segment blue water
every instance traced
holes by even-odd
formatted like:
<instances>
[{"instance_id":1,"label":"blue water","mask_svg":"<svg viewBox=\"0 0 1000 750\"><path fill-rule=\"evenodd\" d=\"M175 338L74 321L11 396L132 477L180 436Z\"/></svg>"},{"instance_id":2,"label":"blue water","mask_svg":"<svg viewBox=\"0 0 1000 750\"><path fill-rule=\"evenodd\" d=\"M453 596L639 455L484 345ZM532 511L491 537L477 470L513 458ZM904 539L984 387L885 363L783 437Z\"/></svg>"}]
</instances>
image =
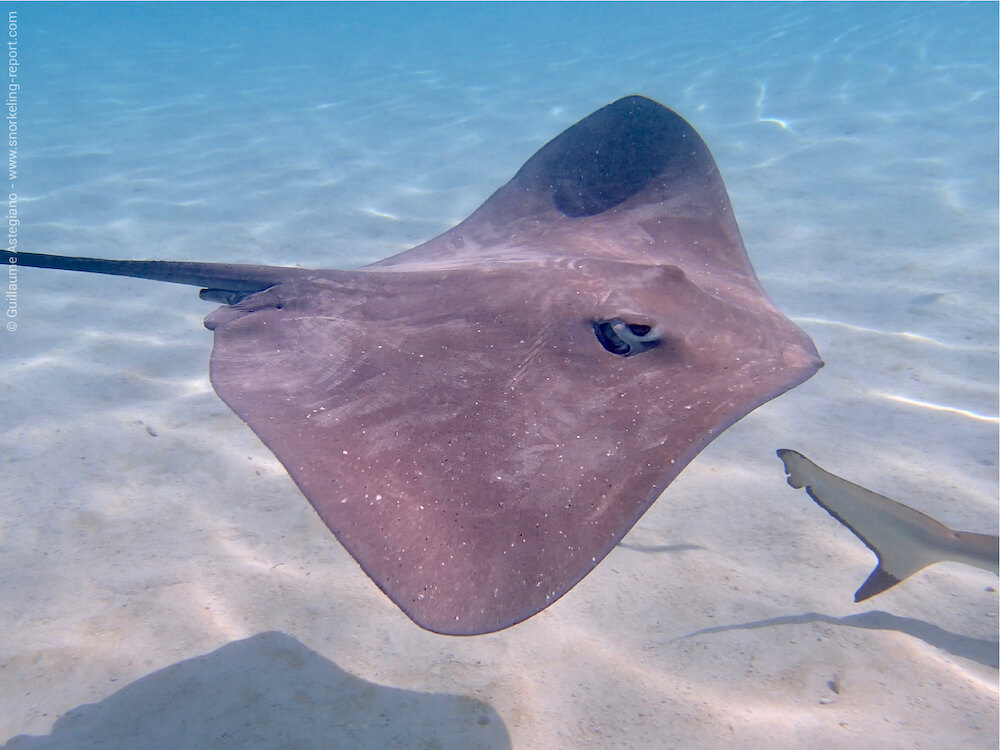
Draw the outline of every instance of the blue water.
<instances>
[{"instance_id":1,"label":"blue water","mask_svg":"<svg viewBox=\"0 0 1000 750\"><path fill-rule=\"evenodd\" d=\"M177 747L178 726L197 726L187 746L225 746L212 696L242 720L253 714L258 747L321 747L318 737L341 737L359 747L409 736L445 747L996 747L997 692L995 578L944 565L861 607L849 599L874 562L856 540L783 483L774 448L799 448L832 470L912 504L958 528L995 533L997 526L998 4L854 4L16 4L20 85L17 193L23 249L71 255L354 267L423 242L464 218L545 142L588 113L626 94L641 93L674 108L695 126L719 162L754 266L772 299L814 338L828 365L817 377L743 420L694 461L628 537L635 546L674 552L617 551L556 606L511 631L478 639L447 639L421 632L387 603L328 534L270 455L212 393L206 377L210 338L199 322L211 309L190 291L138 281L20 273L17 332L0 336L0 444L7 459L0 472L0 738L39 735L7 747L74 747L88 731L115 748L128 716L160 716L142 736L147 747ZM166 706L184 685L159 671L178 663L196 683L193 700ZM270 631L284 632L222 653L221 647ZM57 717L92 702L73 724ZM244 700L227 689L252 682Z\"/></svg>"}]
</instances>

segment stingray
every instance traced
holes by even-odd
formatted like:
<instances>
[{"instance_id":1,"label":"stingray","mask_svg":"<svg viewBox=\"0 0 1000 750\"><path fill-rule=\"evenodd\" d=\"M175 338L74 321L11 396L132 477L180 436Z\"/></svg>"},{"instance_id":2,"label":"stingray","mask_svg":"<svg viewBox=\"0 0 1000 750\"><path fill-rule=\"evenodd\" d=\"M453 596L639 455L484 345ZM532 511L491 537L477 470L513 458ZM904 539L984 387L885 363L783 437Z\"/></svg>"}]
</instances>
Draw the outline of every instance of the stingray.
<instances>
[{"instance_id":1,"label":"stingray","mask_svg":"<svg viewBox=\"0 0 1000 750\"><path fill-rule=\"evenodd\" d=\"M1000 538L994 535L954 530L927 515L894 500L852 483L823 469L798 452L788 449L779 449L777 454L784 464L788 484L795 489L805 489L810 498L848 529L875 553L878 561L875 568L854 595L854 602L861 602L885 591L928 566L942 562L953 561L999 573L998 558L1000 554Z\"/></svg>"},{"instance_id":2,"label":"stingray","mask_svg":"<svg viewBox=\"0 0 1000 750\"><path fill-rule=\"evenodd\" d=\"M20 265L121 275L200 286L202 299L225 303L204 321L215 336L209 375L216 391L272 451L332 532L377 585L418 625L442 634L479 634L504 629L537 613L565 594L606 556L686 465L717 435L756 407L808 378L823 365L810 339L768 301L749 262L720 173L705 143L682 117L650 99L630 95L587 116L540 149L468 219L422 245L354 271L191 262L125 261L20 253L7 259Z\"/></svg>"}]
</instances>

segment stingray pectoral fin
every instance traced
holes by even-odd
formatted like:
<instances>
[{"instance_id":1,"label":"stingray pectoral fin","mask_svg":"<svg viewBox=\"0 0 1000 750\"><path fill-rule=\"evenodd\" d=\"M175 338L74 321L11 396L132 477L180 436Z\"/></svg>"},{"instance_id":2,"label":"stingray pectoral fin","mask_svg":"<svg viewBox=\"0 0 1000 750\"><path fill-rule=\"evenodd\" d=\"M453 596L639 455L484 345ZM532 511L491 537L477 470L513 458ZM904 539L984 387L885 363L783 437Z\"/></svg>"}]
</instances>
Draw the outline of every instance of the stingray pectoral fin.
<instances>
[{"instance_id":1,"label":"stingray pectoral fin","mask_svg":"<svg viewBox=\"0 0 1000 750\"><path fill-rule=\"evenodd\" d=\"M982 568L997 573L1000 542L996 536L954 531L923 513L831 474L794 450L782 449L776 452L784 464L789 485L798 489L804 488L814 501L850 530L877 555L878 565L855 594L855 601L862 601L884 591L924 568L938 562L955 561Z\"/></svg>"}]
</instances>

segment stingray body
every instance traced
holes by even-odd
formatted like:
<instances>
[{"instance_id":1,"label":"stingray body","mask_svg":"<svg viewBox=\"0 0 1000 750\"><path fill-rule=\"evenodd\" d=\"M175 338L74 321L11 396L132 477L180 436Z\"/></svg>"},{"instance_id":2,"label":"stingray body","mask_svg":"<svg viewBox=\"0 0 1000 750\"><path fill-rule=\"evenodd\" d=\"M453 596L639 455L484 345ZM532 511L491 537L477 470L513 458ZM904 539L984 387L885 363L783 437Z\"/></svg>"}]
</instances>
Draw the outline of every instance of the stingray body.
<instances>
[{"instance_id":1,"label":"stingray body","mask_svg":"<svg viewBox=\"0 0 1000 750\"><path fill-rule=\"evenodd\" d=\"M549 606L596 566L691 459L721 431L764 402L808 378L822 365L810 339L778 311L763 293L747 257L722 179L705 143L681 117L654 101L633 95L598 110L548 143L466 221L423 245L355 271L77 258L21 253L17 264L124 275L202 286L204 299L227 302L205 320L215 336L210 378L216 391L276 455L324 521L379 587L421 627L445 634L478 634L506 628Z\"/></svg>"}]
</instances>

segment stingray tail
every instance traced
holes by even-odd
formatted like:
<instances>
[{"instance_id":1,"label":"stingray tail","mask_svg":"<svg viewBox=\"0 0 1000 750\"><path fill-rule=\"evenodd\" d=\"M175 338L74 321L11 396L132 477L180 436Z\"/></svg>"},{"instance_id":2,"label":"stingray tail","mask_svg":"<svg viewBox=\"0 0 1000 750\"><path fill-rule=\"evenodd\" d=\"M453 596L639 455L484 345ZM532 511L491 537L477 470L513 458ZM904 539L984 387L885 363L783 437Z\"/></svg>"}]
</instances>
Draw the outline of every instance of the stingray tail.
<instances>
[{"instance_id":1,"label":"stingray tail","mask_svg":"<svg viewBox=\"0 0 1000 750\"><path fill-rule=\"evenodd\" d=\"M292 276L300 276L309 273L306 269L253 265L192 262L118 260L19 252L0 255L0 263L22 267L46 268L138 278L203 287L200 298L210 301L234 304L249 295L271 287Z\"/></svg>"}]
</instances>

